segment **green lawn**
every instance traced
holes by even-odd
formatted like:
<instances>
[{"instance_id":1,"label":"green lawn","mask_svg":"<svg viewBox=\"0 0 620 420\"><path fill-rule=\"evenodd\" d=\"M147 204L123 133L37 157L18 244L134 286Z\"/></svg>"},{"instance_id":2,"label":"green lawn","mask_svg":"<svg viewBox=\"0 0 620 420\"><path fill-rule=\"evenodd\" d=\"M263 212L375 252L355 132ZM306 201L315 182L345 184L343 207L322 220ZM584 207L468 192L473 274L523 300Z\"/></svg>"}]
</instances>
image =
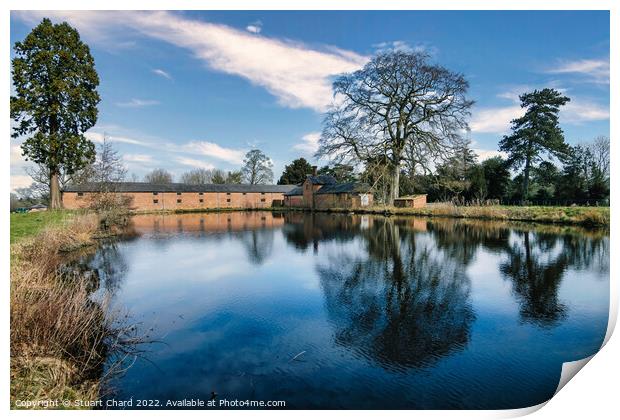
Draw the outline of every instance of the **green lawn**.
<instances>
[{"instance_id":1,"label":"green lawn","mask_svg":"<svg viewBox=\"0 0 620 420\"><path fill-rule=\"evenodd\" d=\"M27 237L34 235L44 228L45 226L59 224L66 220L70 213L65 211L42 211L44 212L21 213L10 213L10 243L12 244Z\"/></svg>"}]
</instances>

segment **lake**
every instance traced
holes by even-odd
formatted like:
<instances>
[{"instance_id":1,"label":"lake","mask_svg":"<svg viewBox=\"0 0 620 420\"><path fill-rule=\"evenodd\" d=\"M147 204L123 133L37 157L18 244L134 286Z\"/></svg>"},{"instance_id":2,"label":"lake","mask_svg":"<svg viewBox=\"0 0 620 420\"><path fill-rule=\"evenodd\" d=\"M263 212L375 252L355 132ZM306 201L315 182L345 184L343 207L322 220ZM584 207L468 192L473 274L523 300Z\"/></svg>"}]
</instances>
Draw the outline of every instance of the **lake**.
<instances>
[{"instance_id":1,"label":"lake","mask_svg":"<svg viewBox=\"0 0 620 420\"><path fill-rule=\"evenodd\" d=\"M104 398L118 400L180 400L184 399L227 400L286 401L286 408L325 409L496 409L528 407L551 398L557 386L563 362L589 357L600 348L607 328L609 305L609 232L583 230L575 228L461 220L292 212L232 212L195 214L134 216L132 223L137 237L103 245L86 263L99 274L100 289L94 296L111 295L112 310L123 314L153 341L142 345L143 357L125 359L125 373L113 375Z\"/></svg>"}]
</instances>

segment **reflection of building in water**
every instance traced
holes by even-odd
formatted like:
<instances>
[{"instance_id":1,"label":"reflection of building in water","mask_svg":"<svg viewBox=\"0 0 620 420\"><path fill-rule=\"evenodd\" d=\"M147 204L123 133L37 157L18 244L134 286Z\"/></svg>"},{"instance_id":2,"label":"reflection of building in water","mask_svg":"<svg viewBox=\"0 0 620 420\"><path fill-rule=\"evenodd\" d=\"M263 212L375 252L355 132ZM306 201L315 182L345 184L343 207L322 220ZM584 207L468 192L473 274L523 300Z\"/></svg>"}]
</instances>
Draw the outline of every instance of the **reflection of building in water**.
<instances>
[{"instance_id":1,"label":"reflection of building in water","mask_svg":"<svg viewBox=\"0 0 620 420\"><path fill-rule=\"evenodd\" d=\"M252 230L256 229L281 227L284 223L284 218L282 214L262 211L260 212L236 212L214 213L168 214L147 214L137 215L132 218L133 227L138 233L155 232L169 233L190 232L212 232L233 231Z\"/></svg>"}]
</instances>

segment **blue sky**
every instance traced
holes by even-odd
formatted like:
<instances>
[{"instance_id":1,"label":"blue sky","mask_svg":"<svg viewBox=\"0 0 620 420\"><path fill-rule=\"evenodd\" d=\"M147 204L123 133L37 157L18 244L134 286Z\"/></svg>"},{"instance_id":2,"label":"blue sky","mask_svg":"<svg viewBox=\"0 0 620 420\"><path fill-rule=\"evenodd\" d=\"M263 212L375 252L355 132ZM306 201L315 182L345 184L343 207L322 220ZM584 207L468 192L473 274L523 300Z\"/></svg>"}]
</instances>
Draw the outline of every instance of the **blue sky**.
<instances>
[{"instance_id":1,"label":"blue sky","mask_svg":"<svg viewBox=\"0 0 620 420\"><path fill-rule=\"evenodd\" d=\"M273 159L276 181L285 165L300 155L312 160L321 127L322 113L331 100L331 81L338 74L359 69L377 51L388 49L423 49L431 53L433 61L464 74L471 84L470 97L477 102L470 121L472 145L483 159L496 153L497 143L508 129L510 120L521 115L517 95L536 88L553 87L564 91L573 101L561 112L560 121L570 144L591 140L598 135L609 135L609 11L501 11L343 11L309 12L261 11L121 12L21 11L11 13L11 44L22 39L45 15L56 22L66 21L78 29L91 48L101 80L99 122L86 135L98 143L105 132L122 154L129 172L141 177L152 168L163 167L177 176L196 167L238 169L245 152L257 146ZM19 143L13 139L11 153L11 188L26 186L31 182L23 170L27 164L20 156Z\"/></svg>"}]
</instances>

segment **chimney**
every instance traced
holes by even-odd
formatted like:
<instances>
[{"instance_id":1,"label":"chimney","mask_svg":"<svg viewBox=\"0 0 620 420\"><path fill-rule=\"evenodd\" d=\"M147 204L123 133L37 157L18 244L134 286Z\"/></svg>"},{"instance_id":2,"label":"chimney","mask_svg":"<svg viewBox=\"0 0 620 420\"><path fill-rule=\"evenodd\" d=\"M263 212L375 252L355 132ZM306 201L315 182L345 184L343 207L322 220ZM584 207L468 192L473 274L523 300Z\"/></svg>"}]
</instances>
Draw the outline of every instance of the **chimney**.
<instances>
[{"instance_id":1,"label":"chimney","mask_svg":"<svg viewBox=\"0 0 620 420\"><path fill-rule=\"evenodd\" d=\"M317 166L312 166L312 175L315 176L317 175Z\"/></svg>"}]
</instances>

